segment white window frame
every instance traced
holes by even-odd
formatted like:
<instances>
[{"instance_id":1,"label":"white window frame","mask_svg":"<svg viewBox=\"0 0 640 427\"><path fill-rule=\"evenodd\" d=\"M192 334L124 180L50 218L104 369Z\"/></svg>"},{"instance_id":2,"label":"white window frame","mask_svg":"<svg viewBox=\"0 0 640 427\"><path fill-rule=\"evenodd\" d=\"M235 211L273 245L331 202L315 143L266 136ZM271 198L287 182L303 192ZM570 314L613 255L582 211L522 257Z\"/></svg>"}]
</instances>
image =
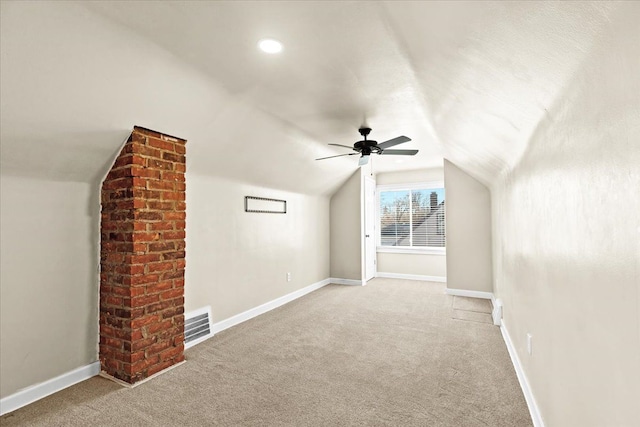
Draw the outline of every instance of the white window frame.
<instances>
[{"instance_id":1,"label":"white window frame","mask_svg":"<svg viewBox=\"0 0 640 427\"><path fill-rule=\"evenodd\" d=\"M410 247L388 246L382 246L381 242L380 205L380 196L381 192L388 191L426 190L444 188L444 181L432 181L430 182L422 182L402 184L395 184L377 185L376 190L376 239L377 253L391 253L414 254L446 255L446 247ZM445 209L445 224L446 222L446 207ZM445 201L446 199L446 188L445 190Z\"/></svg>"}]
</instances>

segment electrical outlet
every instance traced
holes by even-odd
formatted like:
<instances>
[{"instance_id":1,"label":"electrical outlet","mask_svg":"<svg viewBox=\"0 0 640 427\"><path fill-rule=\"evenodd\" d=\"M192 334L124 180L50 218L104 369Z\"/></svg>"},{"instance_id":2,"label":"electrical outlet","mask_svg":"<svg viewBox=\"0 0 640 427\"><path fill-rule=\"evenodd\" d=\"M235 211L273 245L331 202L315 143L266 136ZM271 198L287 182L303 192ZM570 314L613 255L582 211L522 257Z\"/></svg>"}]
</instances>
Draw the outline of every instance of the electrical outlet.
<instances>
[{"instance_id":1,"label":"electrical outlet","mask_svg":"<svg viewBox=\"0 0 640 427\"><path fill-rule=\"evenodd\" d=\"M290 282L291 280L291 273L289 272L288 271L286 276L287 278L287 282Z\"/></svg>"},{"instance_id":2,"label":"electrical outlet","mask_svg":"<svg viewBox=\"0 0 640 427\"><path fill-rule=\"evenodd\" d=\"M527 351L529 355L532 355L532 335L531 333L527 333Z\"/></svg>"}]
</instances>

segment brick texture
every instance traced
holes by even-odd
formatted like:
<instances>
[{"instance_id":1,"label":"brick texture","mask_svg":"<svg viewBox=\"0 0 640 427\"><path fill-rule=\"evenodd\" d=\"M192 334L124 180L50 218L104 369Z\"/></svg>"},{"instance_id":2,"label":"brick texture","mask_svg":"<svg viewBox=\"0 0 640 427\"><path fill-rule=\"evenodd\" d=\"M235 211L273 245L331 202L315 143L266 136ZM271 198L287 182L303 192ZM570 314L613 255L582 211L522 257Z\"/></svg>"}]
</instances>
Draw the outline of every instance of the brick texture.
<instances>
[{"instance_id":1,"label":"brick texture","mask_svg":"<svg viewBox=\"0 0 640 427\"><path fill-rule=\"evenodd\" d=\"M186 205L185 201L186 141L142 128L136 126L102 185L100 301L100 336L99 351L102 370L111 376L132 384L184 360L184 290Z\"/></svg>"}]
</instances>

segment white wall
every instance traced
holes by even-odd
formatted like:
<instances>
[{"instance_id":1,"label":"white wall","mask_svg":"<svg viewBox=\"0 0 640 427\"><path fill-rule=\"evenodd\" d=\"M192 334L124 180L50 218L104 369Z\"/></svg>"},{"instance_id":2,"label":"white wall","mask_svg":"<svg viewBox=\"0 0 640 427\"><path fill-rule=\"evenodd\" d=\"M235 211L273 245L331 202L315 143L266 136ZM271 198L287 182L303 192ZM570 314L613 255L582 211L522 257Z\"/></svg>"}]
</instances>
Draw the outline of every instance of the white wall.
<instances>
[{"instance_id":1,"label":"white wall","mask_svg":"<svg viewBox=\"0 0 640 427\"><path fill-rule=\"evenodd\" d=\"M491 229L491 198L489 189L481 183L447 160L444 160L444 175L446 191L446 209L447 285L448 289L457 289L487 292L493 292L493 287Z\"/></svg>"},{"instance_id":2,"label":"white wall","mask_svg":"<svg viewBox=\"0 0 640 427\"><path fill-rule=\"evenodd\" d=\"M442 278L446 278L447 274L446 262L447 256L443 254L410 254L378 252L377 257L377 272L428 276ZM426 169L409 171L382 173L376 175L376 185L401 184L408 184L420 182L432 182L444 180L444 173L442 168L435 168L431 169ZM447 216L448 214L448 199L447 201ZM445 199L449 196L445 193Z\"/></svg>"},{"instance_id":3,"label":"white wall","mask_svg":"<svg viewBox=\"0 0 640 427\"><path fill-rule=\"evenodd\" d=\"M212 306L213 322L222 320L329 277L329 197L312 196L264 188L220 178L188 174L187 179L187 227L185 309L189 311L208 305ZM287 214L250 213L244 212L244 196L255 196L287 200ZM291 282L286 281L286 272L291 272Z\"/></svg>"},{"instance_id":4,"label":"white wall","mask_svg":"<svg viewBox=\"0 0 640 427\"><path fill-rule=\"evenodd\" d=\"M612 33L602 34L598 44L555 103L550 106L529 142L529 147L520 160L492 189L494 228L495 291L504 302L504 319L547 426L640 426L640 218L640 43L639 8L628 2L630 8L613 19ZM526 352L526 333L533 335L531 357Z\"/></svg>"},{"instance_id":5,"label":"white wall","mask_svg":"<svg viewBox=\"0 0 640 427\"><path fill-rule=\"evenodd\" d=\"M330 203L330 249L331 277L355 280L362 280L362 272L361 199L362 177L360 168L353 173L353 174L331 198Z\"/></svg>"},{"instance_id":6,"label":"white wall","mask_svg":"<svg viewBox=\"0 0 640 427\"><path fill-rule=\"evenodd\" d=\"M85 183L47 181L2 175L0 182L2 201L0 205L0 257L2 262L0 272L0 396L5 397L27 386L47 380L97 360L98 326L98 216L97 189Z\"/></svg>"},{"instance_id":7,"label":"white wall","mask_svg":"<svg viewBox=\"0 0 640 427\"><path fill-rule=\"evenodd\" d=\"M444 172L443 168L432 168L430 169L425 169L405 171L381 173L376 174L376 185L382 185L401 184L421 182L427 182L444 181Z\"/></svg>"}]
</instances>

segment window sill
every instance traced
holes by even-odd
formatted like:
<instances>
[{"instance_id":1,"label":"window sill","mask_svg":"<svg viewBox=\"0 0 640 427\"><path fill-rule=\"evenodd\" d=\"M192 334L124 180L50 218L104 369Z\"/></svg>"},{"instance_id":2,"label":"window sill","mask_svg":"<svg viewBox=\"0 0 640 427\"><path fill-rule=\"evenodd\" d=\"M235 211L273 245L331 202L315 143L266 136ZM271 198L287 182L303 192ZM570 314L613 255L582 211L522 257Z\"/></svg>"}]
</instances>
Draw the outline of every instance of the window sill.
<instances>
[{"instance_id":1,"label":"window sill","mask_svg":"<svg viewBox=\"0 0 640 427\"><path fill-rule=\"evenodd\" d=\"M391 253L412 254L435 255L446 255L446 248L434 248L436 247L428 248L402 247L393 246L395 247L387 246L378 246L376 250L377 253Z\"/></svg>"}]
</instances>

